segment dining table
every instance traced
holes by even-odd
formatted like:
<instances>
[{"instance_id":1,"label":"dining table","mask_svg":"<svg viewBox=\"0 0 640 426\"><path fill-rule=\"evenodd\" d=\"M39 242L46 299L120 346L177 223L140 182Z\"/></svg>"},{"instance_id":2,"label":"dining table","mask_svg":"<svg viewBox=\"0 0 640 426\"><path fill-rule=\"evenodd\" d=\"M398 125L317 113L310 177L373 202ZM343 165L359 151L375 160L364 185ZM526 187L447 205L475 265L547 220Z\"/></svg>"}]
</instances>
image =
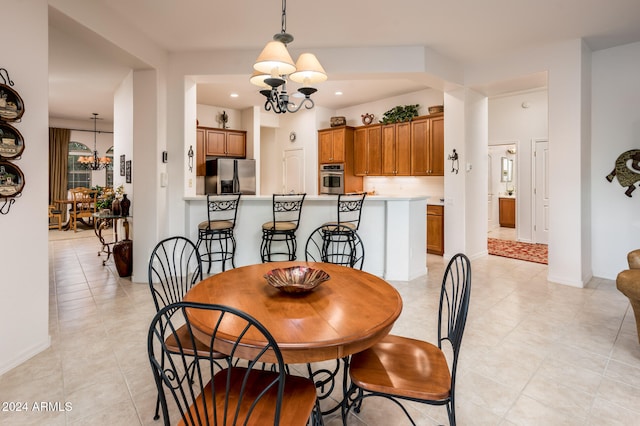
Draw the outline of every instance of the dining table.
<instances>
[{"instance_id":1,"label":"dining table","mask_svg":"<svg viewBox=\"0 0 640 426\"><path fill-rule=\"evenodd\" d=\"M256 264L239 267L207 277L187 292L183 301L225 305L244 311L260 322L274 336L286 364L309 363L341 359L370 347L387 335L402 311L402 299L397 290L382 278L360 270L328 263L289 261ZM273 269L294 267L297 266L308 267L323 270L331 277L308 293L286 293L269 285L264 276ZM208 342L217 320L217 315L205 310L194 310L188 314L197 338L200 334L200 340ZM223 325L218 331L217 340L235 341L242 329L229 324L227 328ZM259 350L266 342L256 341L254 350ZM248 342L245 350L252 351L252 345Z\"/></svg>"}]
</instances>

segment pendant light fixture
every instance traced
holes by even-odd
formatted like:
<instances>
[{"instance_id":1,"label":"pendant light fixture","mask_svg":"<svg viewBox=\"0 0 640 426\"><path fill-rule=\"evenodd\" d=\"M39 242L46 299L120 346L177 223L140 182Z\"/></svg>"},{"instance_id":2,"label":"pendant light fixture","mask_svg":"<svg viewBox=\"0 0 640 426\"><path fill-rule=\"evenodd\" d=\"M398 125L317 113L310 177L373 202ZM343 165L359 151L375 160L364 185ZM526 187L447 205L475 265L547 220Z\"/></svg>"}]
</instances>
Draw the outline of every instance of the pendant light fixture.
<instances>
[{"instance_id":1,"label":"pendant light fixture","mask_svg":"<svg viewBox=\"0 0 640 426\"><path fill-rule=\"evenodd\" d=\"M306 109L314 108L314 103L310 96L317 91L311 84L325 81L328 76L316 57L311 53L302 53L295 64L294 63L287 49L287 45L293 41L294 37L286 32L286 0L282 0L282 13L281 32L274 35L272 41L268 42L258 57L254 65L254 72L250 79L251 83L264 88L259 92L266 97L265 110L277 113L296 112L304 105ZM304 85L297 91L304 96L297 105L289 100L289 96L286 89L287 79Z\"/></svg>"},{"instance_id":2,"label":"pendant light fixture","mask_svg":"<svg viewBox=\"0 0 640 426\"><path fill-rule=\"evenodd\" d=\"M94 121L94 148L92 156L79 156L77 162L87 169L95 171L105 168L111 163L111 159L108 157L98 157L97 148L97 127L98 113L92 113L94 117L90 118Z\"/></svg>"}]
</instances>

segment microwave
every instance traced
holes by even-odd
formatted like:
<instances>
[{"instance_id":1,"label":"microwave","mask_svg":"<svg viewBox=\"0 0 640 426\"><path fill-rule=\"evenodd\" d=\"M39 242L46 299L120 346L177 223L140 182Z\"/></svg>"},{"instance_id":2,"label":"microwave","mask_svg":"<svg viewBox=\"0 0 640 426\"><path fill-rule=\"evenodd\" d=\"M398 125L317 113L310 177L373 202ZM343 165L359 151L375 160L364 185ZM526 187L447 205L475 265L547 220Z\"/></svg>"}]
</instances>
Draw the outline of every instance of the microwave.
<instances>
[{"instance_id":1,"label":"microwave","mask_svg":"<svg viewBox=\"0 0 640 426\"><path fill-rule=\"evenodd\" d=\"M320 164L320 188L319 190L320 194L344 194L344 182L345 178L344 173L344 164Z\"/></svg>"}]
</instances>

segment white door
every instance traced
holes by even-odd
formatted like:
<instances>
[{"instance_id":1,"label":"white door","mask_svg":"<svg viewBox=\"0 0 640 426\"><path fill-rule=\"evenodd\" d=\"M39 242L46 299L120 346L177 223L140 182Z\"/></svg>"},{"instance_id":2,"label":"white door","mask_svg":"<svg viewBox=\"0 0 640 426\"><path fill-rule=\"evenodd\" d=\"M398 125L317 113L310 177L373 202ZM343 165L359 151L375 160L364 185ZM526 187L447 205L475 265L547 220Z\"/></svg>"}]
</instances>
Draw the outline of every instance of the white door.
<instances>
[{"instance_id":1,"label":"white door","mask_svg":"<svg viewBox=\"0 0 640 426\"><path fill-rule=\"evenodd\" d=\"M283 181L284 185L283 189L283 193L300 193L305 192L304 177L305 172L304 163L304 152L303 148L293 149L285 150L283 154Z\"/></svg>"},{"instance_id":2,"label":"white door","mask_svg":"<svg viewBox=\"0 0 640 426\"><path fill-rule=\"evenodd\" d=\"M548 244L549 216L549 194L548 175L549 159L548 140L536 140L534 144L534 186L534 243Z\"/></svg>"}]
</instances>

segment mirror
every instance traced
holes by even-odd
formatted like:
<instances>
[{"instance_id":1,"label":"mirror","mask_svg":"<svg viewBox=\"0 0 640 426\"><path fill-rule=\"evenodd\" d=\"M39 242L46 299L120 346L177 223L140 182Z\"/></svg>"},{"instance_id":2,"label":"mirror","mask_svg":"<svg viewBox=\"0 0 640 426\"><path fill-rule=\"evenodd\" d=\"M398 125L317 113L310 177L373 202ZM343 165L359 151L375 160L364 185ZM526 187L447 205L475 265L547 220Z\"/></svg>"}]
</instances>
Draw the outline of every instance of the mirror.
<instances>
[{"instance_id":1,"label":"mirror","mask_svg":"<svg viewBox=\"0 0 640 426\"><path fill-rule=\"evenodd\" d=\"M502 156L501 161L501 182L511 182L513 175L512 177L513 160Z\"/></svg>"}]
</instances>

